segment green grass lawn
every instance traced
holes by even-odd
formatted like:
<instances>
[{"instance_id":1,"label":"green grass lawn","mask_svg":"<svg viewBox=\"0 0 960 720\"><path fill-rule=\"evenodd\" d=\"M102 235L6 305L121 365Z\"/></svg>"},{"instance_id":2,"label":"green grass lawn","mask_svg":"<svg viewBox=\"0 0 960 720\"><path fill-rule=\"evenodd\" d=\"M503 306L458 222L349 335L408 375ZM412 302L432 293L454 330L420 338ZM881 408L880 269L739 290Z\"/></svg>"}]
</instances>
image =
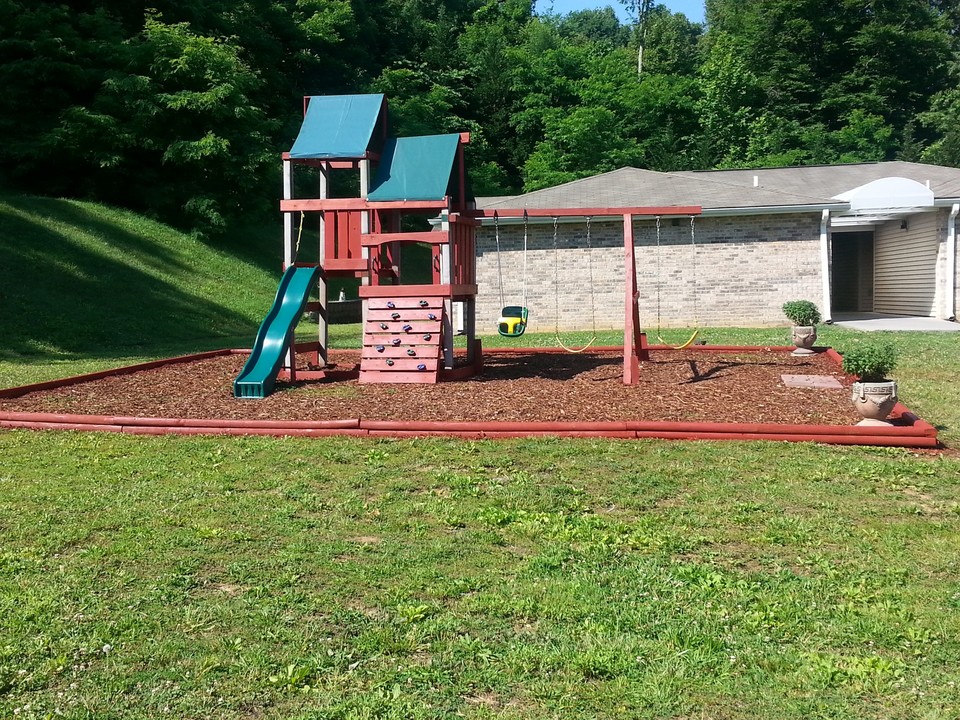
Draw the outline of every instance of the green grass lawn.
<instances>
[{"instance_id":1,"label":"green grass lawn","mask_svg":"<svg viewBox=\"0 0 960 720\"><path fill-rule=\"evenodd\" d=\"M0 431L0 718L241 718L350 720L404 718L824 718L958 718L960 708L960 457L892 449L831 447L809 444L567 440L488 441L183 437L137 437L92 433ZM275 290L277 271L254 243L229 249L206 246L134 216L80 203L15 199L0 205L0 297L5 309L39 306L30 318L1 314L0 385L11 385L196 350L249 344ZM960 396L950 383L960 370L955 337L942 334L888 334L902 352L897 376L905 402L940 427L947 444L960 444ZM63 288L84 283L84 303L111 296L132 277L150 287L151 308L101 300L96 313L67 308ZM19 242L37 237L71 258L56 284L35 287L42 246L12 247L11 226ZM700 335L713 344L785 344L787 329L708 329ZM150 245L120 246L141 232L178 263L154 267ZM823 327L820 342L844 349L863 334ZM357 346L357 326L334 326L334 346ZM555 344L546 335L523 337L524 344ZM664 339L681 342L690 331L676 330ZM563 341L580 345L588 338L571 333ZM612 332L597 343L618 344Z\"/></svg>"}]
</instances>

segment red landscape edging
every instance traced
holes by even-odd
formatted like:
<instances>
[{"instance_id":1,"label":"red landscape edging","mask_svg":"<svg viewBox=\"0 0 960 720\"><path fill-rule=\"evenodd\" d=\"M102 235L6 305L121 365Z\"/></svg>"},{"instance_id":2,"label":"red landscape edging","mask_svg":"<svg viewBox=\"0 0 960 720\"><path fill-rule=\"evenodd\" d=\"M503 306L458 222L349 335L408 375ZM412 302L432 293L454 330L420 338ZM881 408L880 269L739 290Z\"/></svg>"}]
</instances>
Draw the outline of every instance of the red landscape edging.
<instances>
[{"instance_id":1,"label":"red landscape edging","mask_svg":"<svg viewBox=\"0 0 960 720\"><path fill-rule=\"evenodd\" d=\"M450 437L469 439L496 439L532 437L707 440L757 440L929 448L940 447L936 429L898 402L891 414L895 422L907 423L892 426L782 425L770 423L741 423L654 421L526 422L504 421L401 421L354 418L312 421L139 417L0 411L0 428L42 430L78 430L153 435L167 434L196 435L200 434L323 437L329 436ZM224 355L249 353L248 350L225 349L166 359L2 390L0 398L16 398L28 393L72 385L103 378ZM704 352L727 352L790 351L793 346L692 346L689 350ZM564 353L563 348L498 348L484 350L488 354ZM839 365L843 358L829 347L824 352ZM593 352L620 352L622 347L596 347ZM651 346L651 350L670 351L669 346Z\"/></svg>"}]
</instances>

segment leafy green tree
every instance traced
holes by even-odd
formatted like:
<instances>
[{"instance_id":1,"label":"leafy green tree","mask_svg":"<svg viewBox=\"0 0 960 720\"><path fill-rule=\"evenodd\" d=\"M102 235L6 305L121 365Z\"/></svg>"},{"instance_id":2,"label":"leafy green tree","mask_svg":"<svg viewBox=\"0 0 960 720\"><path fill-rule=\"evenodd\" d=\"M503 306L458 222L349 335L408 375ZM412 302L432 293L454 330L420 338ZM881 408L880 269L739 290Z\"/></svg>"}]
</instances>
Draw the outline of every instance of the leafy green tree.
<instances>
[{"instance_id":1,"label":"leafy green tree","mask_svg":"<svg viewBox=\"0 0 960 720\"><path fill-rule=\"evenodd\" d=\"M921 157L926 162L956 167L960 167L960 60L951 64L952 87L937 94L932 100L930 110L920 116L920 120L939 137L923 150Z\"/></svg>"},{"instance_id":2,"label":"leafy green tree","mask_svg":"<svg viewBox=\"0 0 960 720\"><path fill-rule=\"evenodd\" d=\"M727 167L741 166L748 158L747 149L750 143L752 132L756 130L763 103L763 89L759 78L747 65L738 39L725 33L715 38L709 53L699 72L700 99L698 105L701 126L704 136L709 139L709 164Z\"/></svg>"}]
</instances>

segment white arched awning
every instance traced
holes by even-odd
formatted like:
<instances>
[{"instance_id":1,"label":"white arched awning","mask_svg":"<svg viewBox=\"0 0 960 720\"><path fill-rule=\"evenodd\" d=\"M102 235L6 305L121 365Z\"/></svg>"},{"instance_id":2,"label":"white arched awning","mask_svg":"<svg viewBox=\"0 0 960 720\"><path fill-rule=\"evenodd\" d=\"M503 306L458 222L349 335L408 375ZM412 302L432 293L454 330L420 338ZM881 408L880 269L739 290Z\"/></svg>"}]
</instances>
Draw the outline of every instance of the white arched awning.
<instances>
[{"instance_id":1,"label":"white arched awning","mask_svg":"<svg viewBox=\"0 0 960 720\"><path fill-rule=\"evenodd\" d=\"M934 194L928 187L911 179L900 177L888 177L874 181L837 195L832 199L850 202L850 209L834 215L832 219L832 226L855 226L870 225L904 217L919 212L934 210Z\"/></svg>"}]
</instances>

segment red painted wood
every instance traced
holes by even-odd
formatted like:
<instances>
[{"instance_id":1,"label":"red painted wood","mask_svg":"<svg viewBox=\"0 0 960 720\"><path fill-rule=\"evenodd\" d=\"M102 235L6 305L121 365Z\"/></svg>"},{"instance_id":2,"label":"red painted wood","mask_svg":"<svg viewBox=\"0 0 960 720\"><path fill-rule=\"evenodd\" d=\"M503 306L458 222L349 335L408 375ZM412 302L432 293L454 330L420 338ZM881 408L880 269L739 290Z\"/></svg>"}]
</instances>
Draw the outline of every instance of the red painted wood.
<instances>
[{"instance_id":1,"label":"red painted wood","mask_svg":"<svg viewBox=\"0 0 960 720\"><path fill-rule=\"evenodd\" d=\"M154 427L126 426L122 428L122 433L141 435L164 435L168 434L183 435L229 435L244 436L249 435L283 437L290 436L313 437L349 436L365 436L369 434L366 430L350 429L318 429L278 428L274 429L264 428L235 428L209 427L172 427L168 428Z\"/></svg>"},{"instance_id":2,"label":"red painted wood","mask_svg":"<svg viewBox=\"0 0 960 720\"><path fill-rule=\"evenodd\" d=\"M437 371L390 372L368 371L361 369L359 380L360 383L378 383L382 384L387 383L410 384L433 384L437 382Z\"/></svg>"},{"instance_id":3,"label":"red painted wood","mask_svg":"<svg viewBox=\"0 0 960 720\"><path fill-rule=\"evenodd\" d=\"M350 258L346 259L338 259L326 260L324 263L324 269L328 272L333 273L348 272L352 273L363 272L367 272L369 267L369 260L361 258Z\"/></svg>"},{"instance_id":4,"label":"red painted wood","mask_svg":"<svg viewBox=\"0 0 960 720\"><path fill-rule=\"evenodd\" d=\"M184 363L231 354L244 353L249 354L249 350L225 349L192 354L100 371L54 380L42 382L0 390L0 398L15 398L31 392L69 386L89 381L115 376L119 376L179 363Z\"/></svg>"},{"instance_id":5,"label":"red painted wood","mask_svg":"<svg viewBox=\"0 0 960 720\"><path fill-rule=\"evenodd\" d=\"M464 380L477 374L482 371L482 361L471 365L460 366L452 369L441 368L439 372L439 381L444 382L451 382Z\"/></svg>"},{"instance_id":6,"label":"red painted wood","mask_svg":"<svg viewBox=\"0 0 960 720\"><path fill-rule=\"evenodd\" d=\"M439 297L448 298L471 297L477 295L477 286L473 284L455 285L441 284L433 285L405 285L363 286L359 288L359 295L363 298L383 298L388 299L406 297L424 297L425 292L427 297Z\"/></svg>"},{"instance_id":7,"label":"red painted wood","mask_svg":"<svg viewBox=\"0 0 960 720\"><path fill-rule=\"evenodd\" d=\"M101 425L89 423L76 423L32 422L25 421L21 422L0 420L0 428L13 429L44 430L92 431L107 432L119 432L123 429L119 426L109 425Z\"/></svg>"},{"instance_id":8,"label":"red painted wood","mask_svg":"<svg viewBox=\"0 0 960 720\"><path fill-rule=\"evenodd\" d=\"M398 242L415 242L438 245L449 243L449 233L442 231L426 231L424 232L375 233L363 235L361 239L361 245L369 247L378 246L385 243Z\"/></svg>"},{"instance_id":9,"label":"red painted wood","mask_svg":"<svg viewBox=\"0 0 960 720\"><path fill-rule=\"evenodd\" d=\"M383 352L378 351L374 345L368 345L363 348L362 353L362 357L365 361L368 357L373 359L382 358L429 358L436 359L440 357L441 353L441 349L439 345L435 346L429 346L425 345L421 346L397 346L383 345ZM407 351L412 348L416 354L411 357ZM366 370L366 363L364 364Z\"/></svg>"},{"instance_id":10,"label":"red painted wood","mask_svg":"<svg viewBox=\"0 0 960 720\"><path fill-rule=\"evenodd\" d=\"M624 274L625 284L623 367L623 383L628 386L637 384L639 377L639 365L635 334L637 330L638 317L636 313L636 274L632 215L626 212L623 216L624 250Z\"/></svg>"},{"instance_id":11,"label":"red painted wood","mask_svg":"<svg viewBox=\"0 0 960 720\"><path fill-rule=\"evenodd\" d=\"M422 310L436 314L443 311L444 303L444 298L429 294L423 294L424 290L430 291L431 286L417 286L422 292L417 294L379 297L370 298L367 303L367 309L371 312L385 311L389 314L396 311L405 312ZM421 306L420 301L425 301L427 305ZM391 302L394 307L389 307ZM400 287L411 287L409 286L396 286Z\"/></svg>"},{"instance_id":12,"label":"red painted wood","mask_svg":"<svg viewBox=\"0 0 960 720\"><path fill-rule=\"evenodd\" d=\"M375 202L366 200L362 198L329 198L325 199L285 199L280 201L280 212L301 212L347 210L354 210L358 211L373 210L439 211L448 208L448 201L391 201Z\"/></svg>"},{"instance_id":13,"label":"red painted wood","mask_svg":"<svg viewBox=\"0 0 960 720\"><path fill-rule=\"evenodd\" d=\"M408 299L405 304L414 306L391 309L385 307L381 308L376 308L369 306L376 302L380 305L385 305L385 301L377 301L371 300L368 306L368 320L374 322L396 322L401 323L408 320L415 320L423 322L435 322L439 325L442 314L442 301L437 301L426 307L420 307L416 301L411 303ZM396 312L401 313L401 320L393 320L391 316ZM429 314L435 315L437 320L430 320ZM429 302L437 299L423 298Z\"/></svg>"},{"instance_id":14,"label":"red painted wood","mask_svg":"<svg viewBox=\"0 0 960 720\"><path fill-rule=\"evenodd\" d=\"M402 338L409 338L412 344L439 343L440 321L418 321L414 320L408 321L402 319L397 321L377 322L368 323L365 327L365 332L369 335L385 333L393 333ZM422 339L422 334L430 334L434 336L428 342ZM385 330L380 327L381 323L388 326ZM407 331L402 328L408 325L411 329ZM382 342L379 338L376 342Z\"/></svg>"},{"instance_id":15,"label":"red painted wood","mask_svg":"<svg viewBox=\"0 0 960 720\"><path fill-rule=\"evenodd\" d=\"M390 358L378 356L364 358L361 374L371 371L398 374L408 372L421 373L436 372L439 364L439 358L435 356L417 356L413 357L401 356ZM417 370L420 364L425 366L425 370ZM391 367L387 362L388 358L394 363Z\"/></svg>"}]
</instances>

